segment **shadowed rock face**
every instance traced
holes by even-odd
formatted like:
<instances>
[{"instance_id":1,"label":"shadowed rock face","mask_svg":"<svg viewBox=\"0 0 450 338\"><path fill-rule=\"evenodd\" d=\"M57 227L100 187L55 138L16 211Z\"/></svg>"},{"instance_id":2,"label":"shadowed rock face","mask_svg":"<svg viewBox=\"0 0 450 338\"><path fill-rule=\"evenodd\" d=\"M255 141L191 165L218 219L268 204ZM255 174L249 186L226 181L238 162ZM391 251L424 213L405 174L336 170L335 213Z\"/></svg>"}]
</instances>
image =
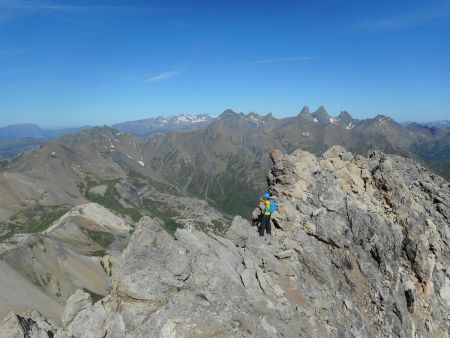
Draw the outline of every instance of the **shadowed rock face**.
<instances>
[{"instance_id":1,"label":"shadowed rock face","mask_svg":"<svg viewBox=\"0 0 450 338\"><path fill-rule=\"evenodd\" d=\"M52 327L57 337L126 337L342 337L446 337L450 329L450 280L449 223L450 190L448 182L430 173L415 163L399 157L372 152L368 158L353 155L340 147L332 147L320 157L298 150L289 156L277 151L272 152L273 167L268 176L269 190L277 197L279 210L272 216L278 227L270 241L260 238L254 228L244 219L237 217L224 237L195 230L178 229L173 237L163 230L158 222L146 217L142 218L122 255L122 267L114 271L111 293L93 305L88 295L79 291L69 298L63 318L63 328Z\"/></svg>"}]
</instances>

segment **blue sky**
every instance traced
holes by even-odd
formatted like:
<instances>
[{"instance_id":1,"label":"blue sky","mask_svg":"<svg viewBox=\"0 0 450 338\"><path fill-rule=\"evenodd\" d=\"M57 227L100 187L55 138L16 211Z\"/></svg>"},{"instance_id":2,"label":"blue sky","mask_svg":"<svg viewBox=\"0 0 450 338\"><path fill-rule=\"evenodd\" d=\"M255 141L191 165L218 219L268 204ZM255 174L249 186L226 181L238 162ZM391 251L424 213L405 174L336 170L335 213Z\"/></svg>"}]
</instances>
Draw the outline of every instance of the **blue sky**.
<instances>
[{"instance_id":1,"label":"blue sky","mask_svg":"<svg viewBox=\"0 0 450 338\"><path fill-rule=\"evenodd\" d=\"M332 115L347 109L354 117L363 118L385 113L398 120L430 121L450 118L450 0L368 1L346 0L306 1L83 1L0 0L0 126L17 123L32 122L45 127L110 124L123 121L184 112L193 114L206 113L217 115L227 108L244 112L273 113L278 117L295 115L305 103L313 110L323 104Z\"/></svg>"}]
</instances>

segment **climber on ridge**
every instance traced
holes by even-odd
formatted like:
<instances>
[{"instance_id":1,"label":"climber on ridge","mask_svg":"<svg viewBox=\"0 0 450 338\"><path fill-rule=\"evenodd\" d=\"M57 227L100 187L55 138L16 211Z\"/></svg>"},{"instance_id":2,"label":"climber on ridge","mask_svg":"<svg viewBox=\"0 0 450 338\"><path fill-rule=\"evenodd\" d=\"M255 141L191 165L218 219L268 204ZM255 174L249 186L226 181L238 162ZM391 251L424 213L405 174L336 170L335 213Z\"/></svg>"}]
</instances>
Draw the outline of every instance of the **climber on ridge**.
<instances>
[{"instance_id":1,"label":"climber on ridge","mask_svg":"<svg viewBox=\"0 0 450 338\"><path fill-rule=\"evenodd\" d=\"M275 201L273 200L268 192L267 192L261 197L260 201L262 205L261 206L263 213L259 226L259 234L260 236L264 236L264 232L265 232L269 235L271 235L271 214L275 211L277 206Z\"/></svg>"}]
</instances>

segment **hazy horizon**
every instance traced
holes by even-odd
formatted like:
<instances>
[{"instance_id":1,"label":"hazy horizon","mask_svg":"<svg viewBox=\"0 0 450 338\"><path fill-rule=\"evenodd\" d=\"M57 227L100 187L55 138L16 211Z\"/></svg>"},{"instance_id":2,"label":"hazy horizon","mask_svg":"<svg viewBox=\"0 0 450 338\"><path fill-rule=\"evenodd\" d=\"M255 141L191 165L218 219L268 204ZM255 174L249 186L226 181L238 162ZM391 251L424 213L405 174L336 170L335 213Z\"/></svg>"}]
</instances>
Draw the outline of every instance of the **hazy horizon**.
<instances>
[{"instance_id":1,"label":"hazy horizon","mask_svg":"<svg viewBox=\"0 0 450 338\"><path fill-rule=\"evenodd\" d=\"M255 113L264 116L268 114L272 114L275 118L279 119L283 118L296 116L300 113L301 107L296 113L290 114L282 114L282 116L273 112L267 112L263 113L251 111L252 112L244 112L230 108L227 108L216 114L206 113L191 113L183 112L174 114L162 115L155 115L138 119L131 119L125 120L115 121L111 123L105 123L101 122L93 124L89 124L69 125L43 125L30 121L19 123L15 123L3 125L0 125L0 128L24 124L33 124L38 126L44 129L53 129L76 128L103 126L105 125L110 126L124 122L133 121L143 120L152 118L172 116L178 116L182 114L193 115L199 115L206 114L212 117L216 118L226 110L230 109L237 113L245 113L243 114ZM450 119L432 120L409 120L401 121L396 119L390 115L381 113L366 117L362 118L347 111L353 118L358 119L374 118L378 115L384 115L394 119L397 123L413 122L422 123L443 121L444 120L448 120ZM331 112L324 106L330 116L337 116L342 110L338 112ZM318 107L314 108L308 106L312 114Z\"/></svg>"}]
</instances>

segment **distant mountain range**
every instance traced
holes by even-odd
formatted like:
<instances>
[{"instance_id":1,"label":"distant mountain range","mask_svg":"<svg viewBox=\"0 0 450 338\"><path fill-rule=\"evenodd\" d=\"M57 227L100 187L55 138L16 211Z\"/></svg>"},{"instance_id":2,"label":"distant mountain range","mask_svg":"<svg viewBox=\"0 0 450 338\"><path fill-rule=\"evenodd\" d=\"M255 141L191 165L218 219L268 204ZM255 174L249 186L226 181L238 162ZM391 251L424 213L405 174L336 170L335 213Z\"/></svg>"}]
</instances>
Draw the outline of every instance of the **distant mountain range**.
<instances>
[{"instance_id":1,"label":"distant mountain range","mask_svg":"<svg viewBox=\"0 0 450 338\"><path fill-rule=\"evenodd\" d=\"M55 139L32 138L28 141L41 140L47 142L40 147L11 161L2 161L0 169L8 172L5 189L23 189L6 195L8 202L3 206L0 198L0 215L4 207L11 216L26 205L23 201L28 200L33 206L36 200L46 205L61 204L73 205L86 200L86 190L91 183L122 179L129 180L129 175L138 174L137 182L144 179L160 192L195 197L208 201L214 207L226 214L246 214L253 206L255 197L264 189L263 182L270 163L268 154L271 149L276 148L288 153L300 148L318 155L333 145L340 145L356 154L366 155L369 150L379 149L385 152L415 159L445 178L450 180L450 131L446 129L431 128L415 123L403 126L388 117L380 115L370 119L356 120L347 112L342 112L337 116L330 116L323 106L312 112L305 106L297 116L279 119L275 118L270 114L263 116L254 113L244 114L226 110L217 118L181 116L158 120L170 132L154 134L150 137L140 137L109 127L89 128L61 136ZM203 123L208 125L193 131L175 131L167 126L187 124L199 125ZM156 120L152 122L139 122L135 124L139 133L149 133ZM27 134L23 130L38 132L38 128L28 125L27 129L15 127L22 137ZM11 144L5 151L12 149L11 142L18 139L5 140ZM22 147L18 143L16 152ZM20 195L24 192L28 193L26 197ZM19 175L13 183L15 174Z\"/></svg>"},{"instance_id":2,"label":"distant mountain range","mask_svg":"<svg viewBox=\"0 0 450 338\"><path fill-rule=\"evenodd\" d=\"M165 116L134 121L130 121L112 125L111 127L124 132L139 136L146 136L158 133L162 133L172 131L191 131L205 128L215 119L209 115L205 114L197 115L181 114L163 117Z\"/></svg>"},{"instance_id":3,"label":"distant mountain range","mask_svg":"<svg viewBox=\"0 0 450 338\"><path fill-rule=\"evenodd\" d=\"M438 120L440 121L429 122L425 122L421 123L410 121L399 123L404 126L415 123L431 128L437 128L446 129L450 129L450 121L448 120Z\"/></svg>"},{"instance_id":4,"label":"distant mountain range","mask_svg":"<svg viewBox=\"0 0 450 338\"><path fill-rule=\"evenodd\" d=\"M27 123L25 124L16 124L0 128L0 158L11 158L26 150L46 143L51 139L68 133L75 132L87 127L64 128L56 129L44 129L34 124Z\"/></svg>"},{"instance_id":5,"label":"distant mountain range","mask_svg":"<svg viewBox=\"0 0 450 338\"><path fill-rule=\"evenodd\" d=\"M174 131L194 131L208 127L216 118L206 114L195 115L183 114L178 115L162 116L154 118L123 122L111 125L112 128L138 136L146 136ZM48 139L60 136L69 133L77 132L82 129L89 128L89 126L67 128L51 129L42 128L35 124L29 123L0 127L0 143L6 140L27 139L41 138ZM341 112L336 118L329 115L322 105L315 112L311 114L308 107L304 107L298 115L306 121L324 124L346 124L348 130L353 127L355 122L361 121L357 119L353 119L349 113L345 111ZM413 124L418 124L430 128L437 128L446 129L450 128L450 120L440 120L440 121L420 123L412 121L398 123L403 126L407 126ZM251 112L250 115L255 117L260 115ZM33 140L34 144L39 141Z\"/></svg>"},{"instance_id":6,"label":"distant mountain range","mask_svg":"<svg viewBox=\"0 0 450 338\"><path fill-rule=\"evenodd\" d=\"M76 132L87 127L51 129L44 129L35 124L28 123L12 125L0 128L0 158L11 158L25 150L44 144L53 138L66 134ZM198 130L206 127L215 119L209 115L205 114L198 115L180 114L181 115L163 116L135 121L131 121L115 124L111 127L120 131L139 136L147 136L174 131L184 132Z\"/></svg>"},{"instance_id":7,"label":"distant mountain range","mask_svg":"<svg viewBox=\"0 0 450 338\"><path fill-rule=\"evenodd\" d=\"M66 128L52 129L44 129L35 124L27 123L25 124L17 124L4 127L0 127L0 141L1 141L19 138L51 138L60 136L67 133L76 132L83 128L87 128L87 126L83 127Z\"/></svg>"},{"instance_id":8,"label":"distant mountain range","mask_svg":"<svg viewBox=\"0 0 450 338\"><path fill-rule=\"evenodd\" d=\"M448 120L443 120L439 121L431 122L424 123L425 126L430 127L445 128L449 129L450 127L450 121Z\"/></svg>"},{"instance_id":9,"label":"distant mountain range","mask_svg":"<svg viewBox=\"0 0 450 338\"><path fill-rule=\"evenodd\" d=\"M288 153L300 148L319 155L332 145L340 145L356 154L367 154L368 150L379 149L387 153L396 154L415 159L444 177L450 180L450 133L447 129L430 128L417 124L402 126L388 117L379 115L372 119L356 120L347 112L342 112L337 116L330 116L323 106L311 113L308 107L304 107L297 116L277 119L270 114L263 116L254 113L244 114L227 110L205 127L191 132L169 132L146 137L139 137L108 127L89 128L51 140L41 147L2 165L7 174L0 183L7 184L3 188L12 190L0 200L0 215L3 208L7 215L14 215L18 210L35 205L36 201L46 205L63 204L72 205L88 201L87 192L94 183L108 185L118 180L133 185L140 195L149 193L140 191L140 186L149 184L159 193L195 197L208 201L213 207L228 215L237 214L246 215L254 205L256 196L264 190L264 179L270 163L268 154L271 149L276 148ZM116 202L107 202L119 206Z\"/></svg>"},{"instance_id":10,"label":"distant mountain range","mask_svg":"<svg viewBox=\"0 0 450 338\"><path fill-rule=\"evenodd\" d=\"M18 138L13 138L0 141L0 158L10 159L24 151L46 143L51 139L47 137L16 137Z\"/></svg>"}]
</instances>

